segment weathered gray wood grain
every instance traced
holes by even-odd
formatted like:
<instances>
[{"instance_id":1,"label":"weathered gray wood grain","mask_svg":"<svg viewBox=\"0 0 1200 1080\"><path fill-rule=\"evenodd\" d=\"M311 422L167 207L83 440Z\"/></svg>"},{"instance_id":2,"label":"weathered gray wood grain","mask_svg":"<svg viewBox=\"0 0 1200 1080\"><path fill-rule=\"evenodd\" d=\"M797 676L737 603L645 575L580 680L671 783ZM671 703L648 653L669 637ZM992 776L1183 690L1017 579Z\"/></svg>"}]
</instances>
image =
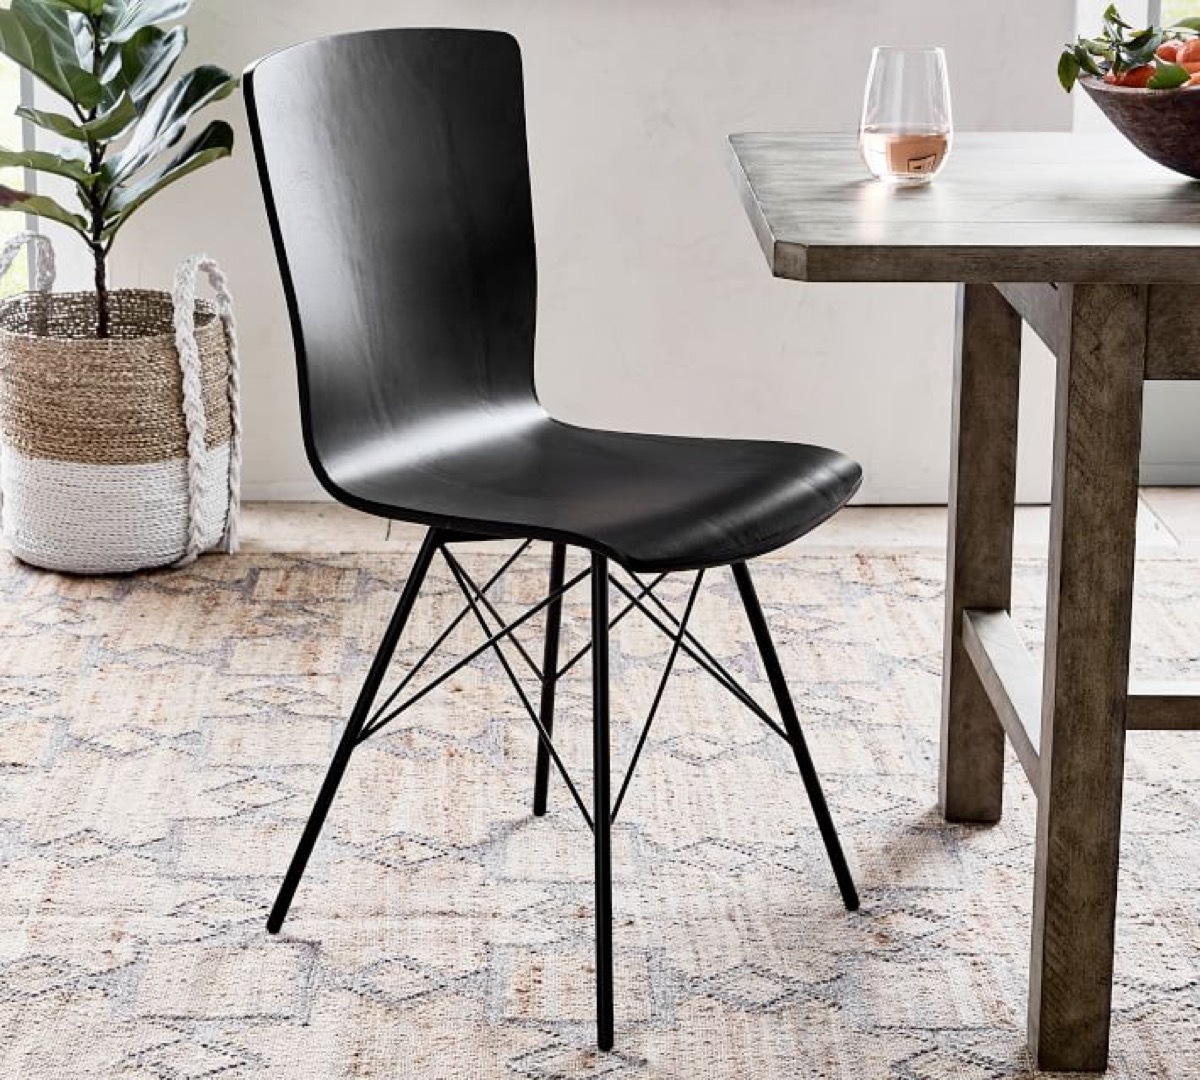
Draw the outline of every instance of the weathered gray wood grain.
<instances>
[{"instance_id":1,"label":"weathered gray wood grain","mask_svg":"<svg viewBox=\"0 0 1200 1080\"><path fill-rule=\"evenodd\" d=\"M1000 283L997 288L1056 357L1062 355L1069 342L1069 333L1073 286L1069 284L1043 283Z\"/></svg>"},{"instance_id":2,"label":"weathered gray wood grain","mask_svg":"<svg viewBox=\"0 0 1200 1080\"><path fill-rule=\"evenodd\" d=\"M957 312L944 661L939 793L940 806L947 821L994 822L1002 816L1004 731L964 646L962 635L963 611L968 608L1008 609L1011 591L1021 340L1021 318L992 285L966 285L959 288Z\"/></svg>"},{"instance_id":3,"label":"weathered gray wood grain","mask_svg":"<svg viewBox=\"0 0 1200 1080\"><path fill-rule=\"evenodd\" d=\"M1183 380L1200 378L1200 288L1183 285L1163 284L1152 287L1150 291L1146 371L1146 379L1178 379Z\"/></svg>"},{"instance_id":4,"label":"weathered gray wood grain","mask_svg":"<svg viewBox=\"0 0 1200 1080\"><path fill-rule=\"evenodd\" d=\"M963 614L963 638L965 650L1035 792L1040 788L1040 769L1039 756L1041 699L1038 667L1018 635L1007 611L968 609Z\"/></svg>"},{"instance_id":5,"label":"weathered gray wood grain","mask_svg":"<svg viewBox=\"0 0 1200 1080\"><path fill-rule=\"evenodd\" d=\"M1080 285L1074 289L1069 346L1058 365L1041 743L1041 789L1039 793L1029 1007L1029 1041L1040 1069L1103 1071L1107 1062L1119 850L1137 498L1148 289L1134 285Z\"/></svg>"},{"instance_id":6,"label":"weathered gray wood grain","mask_svg":"<svg viewBox=\"0 0 1200 1080\"><path fill-rule=\"evenodd\" d=\"M1162 284L1149 286L1147 333L1144 377L1148 380L1183 380L1200 379L1200 321L1195 317L1200 308L1200 286ZM1061 356L1068 344L1073 285L1052 283L1001 283L997 287L1056 356Z\"/></svg>"},{"instance_id":7,"label":"weathered gray wood grain","mask_svg":"<svg viewBox=\"0 0 1200 1080\"><path fill-rule=\"evenodd\" d=\"M1200 684L1193 682L1150 682L1140 681L1130 683L1126 720L1126 731L1151 730L1200 731Z\"/></svg>"},{"instance_id":8,"label":"weathered gray wood grain","mask_svg":"<svg viewBox=\"0 0 1200 1080\"><path fill-rule=\"evenodd\" d=\"M780 277L817 281L871 281L1200 283L1200 186L1157 166L1116 136L992 133L957 135L950 163L929 186L892 188L868 177L853 135L739 134L729 137L734 177L772 272Z\"/></svg>"}]
</instances>

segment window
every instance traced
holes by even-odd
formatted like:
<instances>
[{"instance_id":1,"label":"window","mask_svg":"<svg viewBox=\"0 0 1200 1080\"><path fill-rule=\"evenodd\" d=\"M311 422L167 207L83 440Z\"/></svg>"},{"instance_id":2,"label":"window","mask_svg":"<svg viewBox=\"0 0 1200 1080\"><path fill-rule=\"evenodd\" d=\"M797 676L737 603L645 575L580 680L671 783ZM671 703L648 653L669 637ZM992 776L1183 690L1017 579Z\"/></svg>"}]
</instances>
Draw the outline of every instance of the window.
<instances>
[{"instance_id":1,"label":"window","mask_svg":"<svg viewBox=\"0 0 1200 1080\"><path fill-rule=\"evenodd\" d=\"M1185 17L1200 17L1200 0L1161 0L1161 20L1163 25L1170 25Z\"/></svg>"},{"instance_id":2,"label":"window","mask_svg":"<svg viewBox=\"0 0 1200 1080\"><path fill-rule=\"evenodd\" d=\"M0 145L9 148L20 148L25 144L21 121L14 113L21 100L22 77L19 67L6 59L0 58ZM27 256L17 258L11 269L0 281L0 296L8 296L27 287L29 264ZM26 218L21 213L0 213L0 245L27 227ZM26 178L21 169L2 169L0 173L0 184L16 188L26 188ZM8 7L7 0L1 6Z\"/></svg>"},{"instance_id":3,"label":"window","mask_svg":"<svg viewBox=\"0 0 1200 1080\"><path fill-rule=\"evenodd\" d=\"M0 145L15 149L24 145L20 119L13 114L20 100L20 73L16 66L6 61L0 61ZM7 296L25 289L28 273L28 257L19 257L0 282L0 295ZM26 228L26 218L21 214L8 212L0 215L0 245ZM0 184L15 188L22 188L26 185L23 170L12 168L0 170Z\"/></svg>"}]
</instances>

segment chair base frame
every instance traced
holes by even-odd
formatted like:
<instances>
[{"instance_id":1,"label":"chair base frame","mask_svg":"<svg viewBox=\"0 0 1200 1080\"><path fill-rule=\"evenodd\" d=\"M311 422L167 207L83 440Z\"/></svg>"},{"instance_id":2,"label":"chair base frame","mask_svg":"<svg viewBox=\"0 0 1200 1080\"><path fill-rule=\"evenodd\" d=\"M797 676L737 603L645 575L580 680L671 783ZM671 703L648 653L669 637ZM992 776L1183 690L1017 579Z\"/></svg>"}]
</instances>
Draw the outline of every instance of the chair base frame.
<instances>
[{"instance_id":1,"label":"chair base frame","mask_svg":"<svg viewBox=\"0 0 1200 1080\"><path fill-rule=\"evenodd\" d=\"M267 928L273 935L281 929L353 752L358 746L488 649L493 649L536 728L539 740L534 779L533 812L537 817L546 813L551 763L557 769L594 835L596 952L597 1039L600 1050L610 1050L614 1043L611 833L679 654L683 652L790 744L846 909L858 910L859 899L747 565L734 563L732 571L782 722L778 724L690 632L689 622L705 572L698 571L682 616L676 617L654 591L668 575L659 573L648 584L630 572L631 587L612 574L607 557L592 553L590 568L566 579L566 545L553 544L547 596L507 625L486 594L533 543L526 540L482 586L476 582L449 549L452 543L485 541L492 538L429 529L371 665L268 918ZM636 609L673 642L643 729L614 802L611 791L609 676L609 631ZM590 652L592 656L593 710L593 788L590 812L552 742L556 683ZM440 553L468 603L380 705L375 702L432 563ZM473 615L486 636L485 642L396 706L395 701L466 616ZM591 641L564 664L559 664L563 596L586 579L591 584ZM538 665L515 637L513 631L545 609L546 617L542 665ZM540 683L540 701L535 710L504 649L505 641L513 646ZM610 592L614 587L626 601L615 617L610 615Z\"/></svg>"}]
</instances>

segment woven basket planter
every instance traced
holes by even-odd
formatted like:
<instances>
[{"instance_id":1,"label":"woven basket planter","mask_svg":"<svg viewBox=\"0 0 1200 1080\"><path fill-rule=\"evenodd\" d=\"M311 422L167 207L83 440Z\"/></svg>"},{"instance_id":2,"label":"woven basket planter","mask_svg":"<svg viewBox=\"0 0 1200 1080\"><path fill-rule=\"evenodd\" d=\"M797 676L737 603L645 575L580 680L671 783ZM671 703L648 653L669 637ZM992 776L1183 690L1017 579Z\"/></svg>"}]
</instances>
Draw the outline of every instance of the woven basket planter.
<instances>
[{"instance_id":1,"label":"woven basket planter","mask_svg":"<svg viewBox=\"0 0 1200 1080\"><path fill-rule=\"evenodd\" d=\"M111 338L95 339L96 298L93 293L63 294L35 291L0 304L0 428L4 531L12 552L23 561L48 569L78 573L125 572L188 562L205 550L236 544L239 426L232 316L219 272L208 260L195 259L182 266L173 293L121 289L111 294ZM205 269L218 287L218 305L195 299L196 269Z\"/></svg>"}]
</instances>

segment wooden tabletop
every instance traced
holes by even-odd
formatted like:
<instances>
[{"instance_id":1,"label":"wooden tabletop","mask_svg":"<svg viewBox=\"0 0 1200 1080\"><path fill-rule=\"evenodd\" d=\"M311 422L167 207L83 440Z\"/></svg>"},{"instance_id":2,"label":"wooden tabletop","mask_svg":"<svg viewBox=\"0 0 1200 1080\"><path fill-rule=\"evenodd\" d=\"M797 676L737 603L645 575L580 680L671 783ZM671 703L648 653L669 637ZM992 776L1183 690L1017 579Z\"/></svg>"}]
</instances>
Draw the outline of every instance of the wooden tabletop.
<instances>
[{"instance_id":1,"label":"wooden tabletop","mask_svg":"<svg viewBox=\"0 0 1200 1080\"><path fill-rule=\"evenodd\" d=\"M897 189L870 178L859 156L855 135L734 134L729 138L733 171L746 209L773 273L778 277L812 281L890 281L1200 283L1200 182L1192 182L1149 161L1119 136L1046 133L972 133L956 135L949 163L930 185Z\"/></svg>"}]
</instances>

